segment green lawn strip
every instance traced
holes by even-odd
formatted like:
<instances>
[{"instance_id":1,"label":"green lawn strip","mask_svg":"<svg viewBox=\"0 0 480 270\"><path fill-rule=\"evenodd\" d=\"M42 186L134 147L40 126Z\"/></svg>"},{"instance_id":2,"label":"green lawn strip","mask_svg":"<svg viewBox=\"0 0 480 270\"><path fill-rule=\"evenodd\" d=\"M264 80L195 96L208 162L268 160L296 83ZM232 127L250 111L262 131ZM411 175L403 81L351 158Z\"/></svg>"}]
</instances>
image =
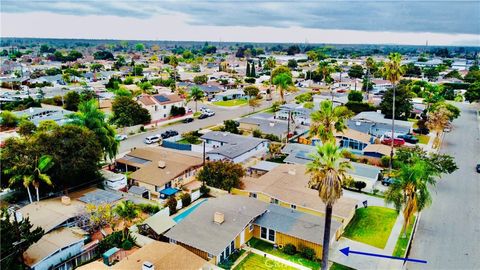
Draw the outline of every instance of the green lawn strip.
<instances>
[{"instance_id":1,"label":"green lawn strip","mask_svg":"<svg viewBox=\"0 0 480 270\"><path fill-rule=\"evenodd\" d=\"M351 268L347 266L340 264L334 262L330 267L329 270L356 270L353 268Z\"/></svg>"},{"instance_id":2,"label":"green lawn strip","mask_svg":"<svg viewBox=\"0 0 480 270\"><path fill-rule=\"evenodd\" d=\"M282 263L269 259L253 253L251 253L237 265L234 269L237 270L263 269L269 269L290 270L295 270L296 268L282 264Z\"/></svg>"},{"instance_id":3,"label":"green lawn strip","mask_svg":"<svg viewBox=\"0 0 480 270\"><path fill-rule=\"evenodd\" d=\"M414 216L412 220L407 229L407 233L406 237L403 237L403 232L399 235L395 248L392 255L395 256L400 257L404 257L405 253L407 248L408 242L412 233L416 217Z\"/></svg>"},{"instance_id":4,"label":"green lawn strip","mask_svg":"<svg viewBox=\"0 0 480 270\"><path fill-rule=\"evenodd\" d=\"M242 256L242 254L246 252L245 250L241 250L232 254L224 261L218 264L218 266L224 269L231 269L231 268L237 259Z\"/></svg>"},{"instance_id":5,"label":"green lawn strip","mask_svg":"<svg viewBox=\"0 0 480 270\"><path fill-rule=\"evenodd\" d=\"M183 138L180 140L176 141L176 143L183 144L201 144L202 142L202 141L198 139L194 142L192 143L187 140L188 139Z\"/></svg>"},{"instance_id":6,"label":"green lawn strip","mask_svg":"<svg viewBox=\"0 0 480 270\"><path fill-rule=\"evenodd\" d=\"M289 255L285 253L278 249L275 249L272 244L262 240L256 238L252 238L249 242L249 243L251 247L262 251L278 257L282 258L300 265L302 265L311 269L319 269L321 265L321 263L319 260L318 262L309 260L304 258L298 253L294 255Z\"/></svg>"},{"instance_id":7,"label":"green lawn strip","mask_svg":"<svg viewBox=\"0 0 480 270\"><path fill-rule=\"evenodd\" d=\"M355 215L346 228L343 236L350 239L367 244L383 249L387 242L392 229L398 215L398 214L395 210L383 207L371 206L370 207L357 209Z\"/></svg>"},{"instance_id":8,"label":"green lawn strip","mask_svg":"<svg viewBox=\"0 0 480 270\"><path fill-rule=\"evenodd\" d=\"M422 134L414 136L419 139L419 143L422 144L428 144L429 140L430 140L430 136L426 135L421 135Z\"/></svg>"},{"instance_id":9,"label":"green lawn strip","mask_svg":"<svg viewBox=\"0 0 480 270\"><path fill-rule=\"evenodd\" d=\"M408 120L409 122L413 122L414 123L412 127L413 128L418 128L418 123L417 125L418 120L416 119L409 118Z\"/></svg>"},{"instance_id":10,"label":"green lawn strip","mask_svg":"<svg viewBox=\"0 0 480 270\"><path fill-rule=\"evenodd\" d=\"M230 107L235 106L239 106L247 104L248 101L244 99L233 99L235 100L219 101L213 102L214 105L221 106Z\"/></svg>"}]
</instances>

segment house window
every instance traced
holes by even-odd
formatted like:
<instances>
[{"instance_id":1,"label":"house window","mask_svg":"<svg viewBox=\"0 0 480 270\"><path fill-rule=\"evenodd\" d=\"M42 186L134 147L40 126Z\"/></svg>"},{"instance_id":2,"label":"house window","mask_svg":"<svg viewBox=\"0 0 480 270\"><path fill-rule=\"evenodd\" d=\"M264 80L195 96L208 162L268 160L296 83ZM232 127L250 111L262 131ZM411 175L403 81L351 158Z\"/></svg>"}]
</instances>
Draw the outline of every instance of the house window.
<instances>
[{"instance_id":1,"label":"house window","mask_svg":"<svg viewBox=\"0 0 480 270\"><path fill-rule=\"evenodd\" d=\"M226 256L224 257L228 258L230 254L230 246L227 246L225 252L225 253Z\"/></svg>"},{"instance_id":2,"label":"house window","mask_svg":"<svg viewBox=\"0 0 480 270\"><path fill-rule=\"evenodd\" d=\"M165 119L167 115L165 114L163 116Z\"/></svg>"},{"instance_id":3,"label":"house window","mask_svg":"<svg viewBox=\"0 0 480 270\"><path fill-rule=\"evenodd\" d=\"M230 249L233 254L234 249L235 249L234 245L234 241L232 241L230 245Z\"/></svg>"},{"instance_id":4,"label":"house window","mask_svg":"<svg viewBox=\"0 0 480 270\"><path fill-rule=\"evenodd\" d=\"M221 263L224 259L224 252L222 252L220 256L220 261Z\"/></svg>"},{"instance_id":5,"label":"house window","mask_svg":"<svg viewBox=\"0 0 480 270\"><path fill-rule=\"evenodd\" d=\"M177 241L173 239L170 239L170 243L175 244L177 244Z\"/></svg>"},{"instance_id":6,"label":"house window","mask_svg":"<svg viewBox=\"0 0 480 270\"><path fill-rule=\"evenodd\" d=\"M274 242L275 240L275 231L271 229L269 229L268 234L268 240Z\"/></svg>"},{"instance_id":7,"label":"house window","mask_svg":"<svg viewBox=\"0 0 480 270\"><path fill-rule=\"evenodd\" d=\"M254 228L254 225L252 224L250 224L249 229L250 232L252 232Z\"/></svg>"},{"instance_id":8,"label":"house window","mask_svg":"<svg viewBox=\"0 0 480 270\"><path fill-rule=\"evenodd\" d=\"M270 203L277 204L279 203L278 199L272 198L271 197Z\"/></svg>"},{"instance_id":9,"label":"house window","mask_svg":"<svg viewBox=\"0 0 480 270\"><path fill-rule=\"evenodd\" d=\"M261 236L259 236L263 239L267 239L267 228L261 227Z\"/></svg>"},{"instance_id":10,"label":"house window","mask_svg":"<svg viewBox=\"0 0 480 270\"><path fill-rule=\"evenodd\" d=\"M165 106L164 104L163 109L166 109L166 105Z\"/></svg>"},{"instance_id":11,"label":"house window","mask_svg":"<svg viewBox=\"0 0 480 270\"><path fill-rule=\"evenodd\" d=\"M155 111L158 111L158 107L159 106L155 105Z\"/></svg>"},{"instance_id":12,"label":"house window","mask_svg":"<svg viewBox=\"0 0 480 270\"><path fill-rule=\"evenodd\" d=\"M294 210L296 209L296 205L292 204L291 203L291 207L290 205L291 209L295 209Z\"/></svg>"},{"instance_id":13,"label":"house window","mask_svg":"<svg viewBox=\"0 0 480 270\"><path fill-rule=\"evenodd\" d=\"M252 192L248 195L250 196L248 197L257 198L257 194Z\"/></svg>"}]
</instances>

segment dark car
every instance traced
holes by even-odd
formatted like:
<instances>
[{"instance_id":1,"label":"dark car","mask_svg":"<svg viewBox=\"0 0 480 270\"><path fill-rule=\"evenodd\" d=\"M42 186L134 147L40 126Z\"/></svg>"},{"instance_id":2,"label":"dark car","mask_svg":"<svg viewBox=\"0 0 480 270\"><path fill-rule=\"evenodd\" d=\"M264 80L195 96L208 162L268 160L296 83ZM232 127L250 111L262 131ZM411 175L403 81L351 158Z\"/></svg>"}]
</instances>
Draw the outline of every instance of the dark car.
<instances>
[{"instance_id":1,"label":"dark car","mask_svg":"<svg viewBox=\"0 0 480 270\"><path fill-rule=\"evenodd\" d=\"M177 131L173 130L169 130L165 131L165 132L161 134L162 139L170 138L171 137L175 136L179 134Z\"/></svg>"},{"instance_id":2,"label":"dark car","mask_svg":"<svg viewBox=\"0 0 480 270\"><path fill-rule=\"evenodd\" d=\"M417 144L419 141L419 139L415 137L411 134L407 134L403 135L399 135L398 138L400 138L404 139L405 142L413 144Z\"/></svg>"},{"instance_id":3,"label":"dark car","mask_svg":"<svg viewBox=\"0 0 480 270\"><path fill-rule=\"evenodd\" d=\"M476 169L477 173L480 173L480 163L476 165Z\"/></svg>"},{"instance_id":4,"label":"dark car","mask_svg":"<svg viewBox=\"0 0 480 270\"><path fill-rule=\"evenodd\" d=\"M427 128L417 128L413 129L413 132L417 134L428 135L430 132L431 131Z\"/></svg>"},{"instance_id":5,"label":"dark car","mask_svg":"<svg viewBox=\"0 0 480 270\"><path fill-rule=\"evenodd\" d=\"M383 184L381 185L388 186L392 184L396 181L395 178L391 178L387 177L388 178L384 178L381 183Z\"/></svg>"},{"instance_id":6,"label":"dark car","mask_svg":"<svg viewBox=\"0 0 480 270\"><path fill-rule=\"evenodd\" d=\"M183 123L189 123L194 121L194 119L192 118L187 118L183 120Z\"/></svg>"},{"instance_id":7,"label":"dark car","mask_svg":"<svg viewBox=\"0 0 480 270\"><path fill-rule=\"evenodd\" d=\"M202 114L197 118L202 119L204 119L210 117L206 114Z\"/></svg>"}]
</instances>

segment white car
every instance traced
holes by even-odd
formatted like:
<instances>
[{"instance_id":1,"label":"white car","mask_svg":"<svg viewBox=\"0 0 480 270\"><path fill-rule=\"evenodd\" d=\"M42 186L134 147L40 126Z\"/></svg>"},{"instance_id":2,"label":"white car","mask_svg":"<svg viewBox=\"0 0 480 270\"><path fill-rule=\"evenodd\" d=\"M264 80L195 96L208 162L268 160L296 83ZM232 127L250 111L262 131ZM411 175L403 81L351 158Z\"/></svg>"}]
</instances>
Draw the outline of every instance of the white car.
<instances>
[{"instance_id":1,"label":"white car","mask_svg":"<svg viewBox=\"0 0 480 270\"><path fill-rule=\"evenodd\" d=\"M144 143L149 144L155 143L160 141L161 139L161 135L157 134L155 135L149 136L145 138Z\"/></svg>"},{"instance_id":2,"label":"white car","mask_svg":"<svg viewBox=\"0 0 480 270\"><path fill-rule=\"evenodd\" d=\"M211 110L207 109L209 110L204 111L204 115L205 114L210 117L215 115L215 112Z\"/></svg>"},{"instance_id":3,"label":"white car","mask_svg":"<svg viewBox=\"0 0 480 270\"><path fill-rule=\"evenodd\" d=\"M122 141L127 139L128 137L127 135L123 134L117 134L116 136L115 134L115 139L118 141Z\"/></svg>"}]
</instances>

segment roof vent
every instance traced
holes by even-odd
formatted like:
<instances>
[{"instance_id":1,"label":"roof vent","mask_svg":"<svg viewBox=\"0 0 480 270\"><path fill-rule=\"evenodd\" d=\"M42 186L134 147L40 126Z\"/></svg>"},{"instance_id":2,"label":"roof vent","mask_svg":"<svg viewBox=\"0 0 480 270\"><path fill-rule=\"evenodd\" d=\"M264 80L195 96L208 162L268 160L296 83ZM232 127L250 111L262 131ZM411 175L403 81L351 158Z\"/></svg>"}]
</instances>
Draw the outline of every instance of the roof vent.
<instances>
[{"instance_id":1,"label":"roof vent","mask_svg":"<svg viewBox=\"0 0 480 270\"><path fill-rule=\"evenodd\" d=\"M155 268L155 266L153 265L154 264L148 261L144 261L146 262L143 262L142 266L142 270L154 270Z\"/></svg>"},{"instance_id":2,"label":"roof vent","mask_svg":"<svg viewBox=\"0 0 480 270\"><path fill-rule=\"evenodd\" d=\"M166 165L165 161L161 160L159 161L158 162L158 168L164 169L166 166Z\"/></svg>"},{"instance_id":3,"label":"roof vent","mask_svg":"<svg viewBox=\"0 0 480 270\"><path fill-rule=\"evenodd\" d=\"M215 212L214 215L214 222L218 224L222 224L224 221L224 214L220 212Z\"/></svg>"},{"instance_id":4,"label":"roof vent","mask_svg":"<svg viewBox=\"0 0 480 270\"><path fill-rule=\"evenodd\" d=\"M66 196L62 196L61 199L61 203L64 205L69 205L71 204L71 200L70 197Z\"/></svg>"},{"instance_id":5,"label":"roof vent","mask_svg":"<svg viewBox=\"0 0 480 270\"><path fill-rule=\"evenodd\" d=\"M289 175L296 175L296 169L289 169L288 172Z\"/></svg>"}]
</instances>

